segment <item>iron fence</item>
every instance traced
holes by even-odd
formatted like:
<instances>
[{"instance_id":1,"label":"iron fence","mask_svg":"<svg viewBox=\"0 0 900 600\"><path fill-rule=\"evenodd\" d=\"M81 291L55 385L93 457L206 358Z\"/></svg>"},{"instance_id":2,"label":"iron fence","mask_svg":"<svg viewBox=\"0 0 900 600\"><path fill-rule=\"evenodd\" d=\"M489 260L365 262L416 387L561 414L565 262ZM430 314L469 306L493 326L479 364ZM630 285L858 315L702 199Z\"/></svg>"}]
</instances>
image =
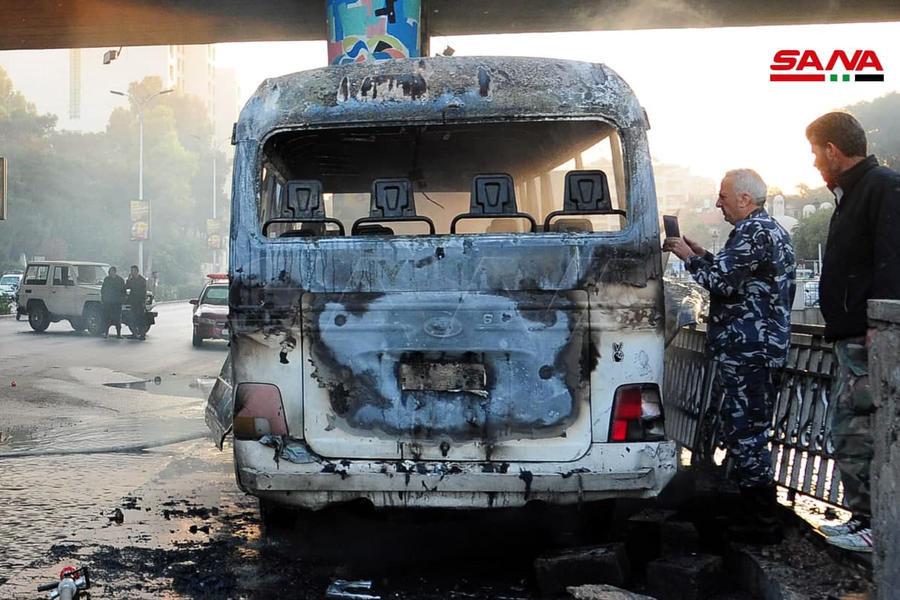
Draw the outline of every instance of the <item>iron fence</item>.
<instances>
[{"instance_id":1,"label":"iron fence","mask_svg":"<svg viewBox=\"0 0 900 600\"><path fill-rule=\"evenodd\" d=\"M833 407L829 399L834 366L831 344L824 342L822 326L794 325L787 367L780 373L770 439L776 482L792 490L840 507L842 496L839 473L836 469L830 426ZM709 361L704 352L705 328L683 328L667 350L664 389L667 435L691 451L693 464L710 463L717 449L722 448L719 424L719 412L722 396L715 386L715 361Z\"/></svg>"}]
</instances>

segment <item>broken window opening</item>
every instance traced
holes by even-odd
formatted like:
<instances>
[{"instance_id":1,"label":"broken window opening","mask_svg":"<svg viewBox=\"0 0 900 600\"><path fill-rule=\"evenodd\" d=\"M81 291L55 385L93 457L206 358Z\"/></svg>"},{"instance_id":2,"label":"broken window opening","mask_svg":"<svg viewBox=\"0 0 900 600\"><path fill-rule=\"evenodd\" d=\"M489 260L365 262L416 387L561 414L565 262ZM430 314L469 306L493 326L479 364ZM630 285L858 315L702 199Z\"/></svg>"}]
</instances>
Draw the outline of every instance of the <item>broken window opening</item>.
<instances>
[{"instance_id":1,"label":"broken window opening","mask_svg":"<svg viewBox=\"0 0 900 600\"><path fill-rule=\"evenodd\" d=\"M429 219L438 234L448 234L456 216L470 214L473 180L480 174L508 174L514 183L515 210L502 211L491 218L468 218L460 220L455 232L465 234L531 233L530 215L536 223L535 233L543 232L547 215L563 210L566 176L577 164L581 170L603 171L608 183L608 214L561 214L547 224L547 232L618 232L627 225L627 185L621 144L615 126L603 121L554 120L536 121L462 123L280 132L266 141L262 154L257 212L266 237L326 237L344 235L430 235ZM396 214L412 217L407 220L377 219L384 212L372 206L373 183L385 179L406 180L412 190L410 206ZM313 182L321 188L310 206L310 197L287 199L288 186L296 182Z\"/></svg>"}]
</instances>

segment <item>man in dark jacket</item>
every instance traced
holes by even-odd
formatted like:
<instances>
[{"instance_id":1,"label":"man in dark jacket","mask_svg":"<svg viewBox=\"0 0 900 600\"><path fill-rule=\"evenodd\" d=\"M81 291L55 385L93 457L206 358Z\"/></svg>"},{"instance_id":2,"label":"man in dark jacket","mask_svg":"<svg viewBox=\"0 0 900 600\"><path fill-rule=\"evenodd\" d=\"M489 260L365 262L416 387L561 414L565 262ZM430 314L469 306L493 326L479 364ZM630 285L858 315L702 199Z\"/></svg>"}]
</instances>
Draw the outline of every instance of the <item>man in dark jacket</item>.
<instances>
[{"instance_id":1,"label":"man in dark jacket","mask_svg":"<svg viewBox=\"0 0 900 600\"><path fill-rule=\"evenodd\" d=\"M900 299L900 174L879 164L874 155L868 155L864 128L848 113L832 112L819 117L807 127L806 134L815 158L814 164L835 196L836 206L830 222L819 287L820 307L826 322L825 335L833 343L838 366L832 394L836 407L832 429L836 457L844 489L845 502L853 513L847 524L820 527L832 544L845 549L872 552L870 492L870 463L873 455L872 418L875 408L868 381L868 346L870 335L867 319L867 300L874 299Z\"/></svg>"},{"instance_id":2,"label":"man in dark jacket","mask_svg":"<svg viewBox=\"0 0 900 600\"><path fill-rule=\"evenodd\" d=\"M138 265L132 265L129 277L125 283L125 288L129 291L128 299L128 303L131 313L131 318L134 325L133 335L144 341L145 337L145 308L147 288L147 280L140 274Z\"/></svg>"},{"instance_id":3,"label":"man in dark jacket","mask_svg":"<svg viewBox=\"0 0 900 600\"><path fill-rule=\"evenodd\" d=\"M721 411L724 441L734 464L733 468L745 506L745 521L731 525L729 532L734 540L756 543L778 543L782 536L777 517L776 489L767 432L772 424L775 396L776 371L785 365L790 341L790 312L795 290L795 257L789 234L763 209L768 189L760 176L751 169L738 169L727 172L722 181L716 206L722 210L725 220L734 225L725 247L715 256L687 238L667 238L663 247L685 261L685 267L697 282L710 292L710 302L707 347L712 359L716 361L716 381L723 394Z\"/></svg>"},{"instance_id":4,"label":"man in dark jacket","mask_svg":"<svg viewBox=\"0 0 900 600\"><path fill-rule=\"evenodd\" d=\"M104 279L101 288L101 301L104 311L104 316L106 323L103 336L107 338L109 326L114 325L116 329L116 337L121 339L121 312L122 304L126 297L125 282L117 273L116 267L111 266L108 271L108 275Z\"/></svg>"}]
</instances>

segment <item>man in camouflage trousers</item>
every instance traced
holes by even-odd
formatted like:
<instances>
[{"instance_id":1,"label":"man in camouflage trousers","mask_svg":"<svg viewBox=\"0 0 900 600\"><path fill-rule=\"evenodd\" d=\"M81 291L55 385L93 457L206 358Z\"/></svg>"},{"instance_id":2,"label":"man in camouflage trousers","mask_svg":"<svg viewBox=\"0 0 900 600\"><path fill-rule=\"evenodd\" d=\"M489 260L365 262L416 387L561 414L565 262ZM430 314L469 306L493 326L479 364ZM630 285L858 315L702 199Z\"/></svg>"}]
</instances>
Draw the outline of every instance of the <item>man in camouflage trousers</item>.
<instances>
[{"instance_id":1,"label":"man in camouflage trousers","mask_svg":"<svg viewBox=\"0 0 900 600\"><path fill-rule=\"evenodd\" d=\"M764 210L767 188L760 176L750 168L728 171L722 181L716 206L722 210L725 220L735 226L723 248L715 257L688 238L667 238L663 247L682 259L695 280L710 292L710 301L707 348L716 365L716 382L723 395L721 414L724 441L733 460L733 472L737 479L746 513L743 520L728 529L733 540L757 543L779 543L781 536L771 455L768 449L768 431L772 424L776 392L774 379L778 370L785 365L790 342L790 312L795 291L795 257L789 233Z\"/></svg>"},{"instance_id":2,"label":"man in camouflage trousers","mask_svg":"<svg viewBox=\"0 0 900 600\"><path fill-rule=\"evenodd\" d=\"M864 130L858 121L848 113L832 112L819 117L807 127L806 134L815 157L814 164L835 196L836 206L830 222L819 286L820 307L826 322L825 338L833 342L837 366L833 391L833 402L836 406L832 427L835 455L844 490L844 502L853 513L848 523L819 527L831 544L848 550L872 552L870 489L870 464L873 456L872 419L876 408L868 382L868 349L870 334L867 317L867 301L872 298L900 300L900 174L878 163L874 155L866 156L867 142Z\"/></svg>"}]
</instances>

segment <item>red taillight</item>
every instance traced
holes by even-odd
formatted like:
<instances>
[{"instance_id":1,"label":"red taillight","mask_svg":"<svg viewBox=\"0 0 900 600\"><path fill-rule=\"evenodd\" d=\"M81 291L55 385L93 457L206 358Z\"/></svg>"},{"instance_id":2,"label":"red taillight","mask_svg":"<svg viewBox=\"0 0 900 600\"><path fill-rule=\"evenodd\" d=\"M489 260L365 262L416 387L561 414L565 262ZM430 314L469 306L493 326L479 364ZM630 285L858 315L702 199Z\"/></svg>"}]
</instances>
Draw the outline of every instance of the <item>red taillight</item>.
<instances>
[{"instance_id":1,"label":"red taillight","mask_svg":"<svg viewBox=\"0 0 900 600\"><path fill-rule=\"evenodd\" d=\"M257 440L265 435L288 435L288 430L280 391L276 385L257 383L240 383L237 388L235 396L234 413L234 435L236 439L245 440Z\"/></svg>"},{"instance_id":2,"label":"red taillight","mask_svg":"<svg viewBox=\"0 0 900 600\"><path fill-rule=\"evenodd\" d=\"M612 442L646 441L663 439L664 435L660 397L658 387L654 384L637 384L619 387L616 391L614 399L613 414L609 437Z\"/></svg>"}]
</instances>

